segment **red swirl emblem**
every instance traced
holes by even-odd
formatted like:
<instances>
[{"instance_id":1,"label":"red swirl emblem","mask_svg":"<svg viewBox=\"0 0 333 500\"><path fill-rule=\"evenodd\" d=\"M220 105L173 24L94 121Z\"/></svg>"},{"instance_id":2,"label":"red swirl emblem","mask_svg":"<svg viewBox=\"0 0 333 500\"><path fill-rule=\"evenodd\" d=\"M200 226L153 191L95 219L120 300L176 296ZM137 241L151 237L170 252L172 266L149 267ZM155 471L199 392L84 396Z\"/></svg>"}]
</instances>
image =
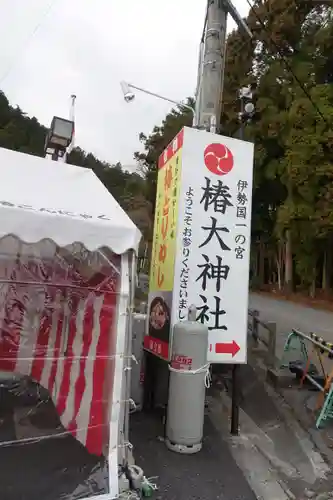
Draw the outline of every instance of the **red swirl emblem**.
<instances>
[{"instance_id":1,"label":"red swirl emblem","mask_svg":"<svg viewBox=\"0 0 333 500\"><path fill-rule=\"evenodd\" d=\"M234 165L234 161L233 156L231 152L225 145L218 143L214 143L209 145L205 148L204 155L204 161L206 166L209 171L216 175L225 175L231 171Z\"/></svg>"}]
</instances>

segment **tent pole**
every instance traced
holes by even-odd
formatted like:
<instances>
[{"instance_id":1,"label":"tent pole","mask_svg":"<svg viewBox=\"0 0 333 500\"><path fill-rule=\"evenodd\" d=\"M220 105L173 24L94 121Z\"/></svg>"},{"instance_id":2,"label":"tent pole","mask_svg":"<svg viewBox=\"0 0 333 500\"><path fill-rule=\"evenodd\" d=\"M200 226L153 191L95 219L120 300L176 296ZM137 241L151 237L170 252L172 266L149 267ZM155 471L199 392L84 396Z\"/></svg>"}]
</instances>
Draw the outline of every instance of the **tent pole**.
<instances>
[{"instance_id":1,"label":"tent pole","mask_svg":"<svg viewBox=\"0 0 333 500\"><path fill-rule=\"evenodd\" d=\"M131 380L132 350L132 326L134 307L135 283L135 278L136 260L134 251L130 250L128 255L129 265L129 302L127 312L127 323L126 330L125 351L125 397L124 426L124 438L125 444L129 442L129 429L130 407L131 385ZM127 466L129 463L129 447L125 445L125 462Z\"/></svg>"}]
</instances>

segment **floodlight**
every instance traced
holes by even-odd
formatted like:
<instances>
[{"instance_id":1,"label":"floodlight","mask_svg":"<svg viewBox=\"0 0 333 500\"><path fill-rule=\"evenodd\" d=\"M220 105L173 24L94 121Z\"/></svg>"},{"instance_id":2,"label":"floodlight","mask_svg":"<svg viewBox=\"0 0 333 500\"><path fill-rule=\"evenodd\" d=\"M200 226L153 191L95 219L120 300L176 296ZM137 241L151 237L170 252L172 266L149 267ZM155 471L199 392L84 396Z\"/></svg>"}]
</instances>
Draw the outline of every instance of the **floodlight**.
<instances>
[{"instance_id":1,"label":"floodlight","mask_svg":"<svg viewBox=\"0 0 333 500\"><path fill-rule=\"evenodd\" d=\"M135 96L135 95L130 89L130 88L129 84L123 81L122 81L120 85L124 96L124 100L128 103L129 103L134 100Z\"/></svg>"}]
</instances>

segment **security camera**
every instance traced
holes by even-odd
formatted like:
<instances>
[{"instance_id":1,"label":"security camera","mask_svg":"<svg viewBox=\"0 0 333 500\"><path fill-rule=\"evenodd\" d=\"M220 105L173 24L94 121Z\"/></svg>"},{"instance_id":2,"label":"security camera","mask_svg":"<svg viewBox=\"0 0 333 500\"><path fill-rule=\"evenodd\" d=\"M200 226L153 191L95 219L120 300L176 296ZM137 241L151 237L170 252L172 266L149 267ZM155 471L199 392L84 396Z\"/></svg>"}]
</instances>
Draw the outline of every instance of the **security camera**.
<instances>
[{"instance_id":1,"label":"security camera","mask_svg":"<svg viewBox=\"0 0 333 500\"><path fill-rule=\"evenodd\" d=\"M135 94L130 90L130 86L125 82L121 82L121 86L124 97L125 102L129 103L134 100L135 96Z\"/></svg>"}]
</instances>

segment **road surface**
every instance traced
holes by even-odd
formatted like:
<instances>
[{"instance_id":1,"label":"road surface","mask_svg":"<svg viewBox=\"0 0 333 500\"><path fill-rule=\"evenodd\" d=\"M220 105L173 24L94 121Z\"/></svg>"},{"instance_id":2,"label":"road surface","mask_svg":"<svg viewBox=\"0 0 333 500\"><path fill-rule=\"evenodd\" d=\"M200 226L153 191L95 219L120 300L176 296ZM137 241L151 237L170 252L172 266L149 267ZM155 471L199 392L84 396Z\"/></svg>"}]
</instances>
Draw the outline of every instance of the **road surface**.
<instances>
[{"instance_id":1,"label":"road surface","mask_svg":"<svg viewBox=\"0 0 333 500\"><path fill-rule=\"evenodd\" d=\"M223 440L208 417L205 424L203 448L199 453L192 455L183 455L168 451L164 443L158 438L163 432L160 419L153 415L139 413L132 415L130 439L134 446L134 454L136 463L142 467L146 476L158 476L155 480L159 488L156 498L166 500L253 500L257 498L250 487L243 473L236 463L230 451L228 444Z\"/></svg>"},{"instance_id":2,"label":"road surface","mask_svg":"<svg viewBox=\"0 0 333 500\"><path fill-rule=\"evenodd\" d=\"M284 300L280 300L259 294L251 293L249 300L249 308L258 310L260 313L260 319L264 321L271 321L277 323L277 356L279 359L282 355L284 343L292 328L296 328L305 333L314 332L320 335L328 342L333 342L333 313L300 305L295 303Z\"/></svg>"}]
</instances>

